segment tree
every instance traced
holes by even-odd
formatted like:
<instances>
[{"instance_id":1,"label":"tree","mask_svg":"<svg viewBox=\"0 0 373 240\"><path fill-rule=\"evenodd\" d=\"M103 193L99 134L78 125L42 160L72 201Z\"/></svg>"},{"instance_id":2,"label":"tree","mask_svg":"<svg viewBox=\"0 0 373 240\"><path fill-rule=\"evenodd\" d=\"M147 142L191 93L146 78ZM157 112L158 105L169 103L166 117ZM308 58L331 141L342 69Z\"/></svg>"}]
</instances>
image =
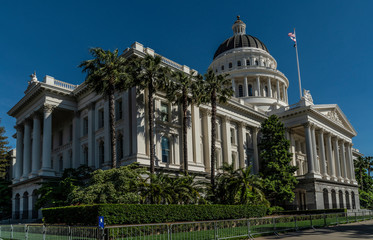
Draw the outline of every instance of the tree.
<instances>
[{"instance_id":1,"label":"tree","mask_svg":"<svg viewBox=\"0 0 373 240\"><path fill-rule=\"evenodd\" d=\"M9 152L10 148L8 145L7 136L5 136L5 129L4 127L0 127L0 179L5 179L5 177L9 168Z\"/></svg>"},{"instance_id":2,"label":"tree","mask_svg":"<svg viewBox=\"0 0 373 240\"><path fill-rule=\"evenodd\" d=\"M368 176L371 177L371 171L373 168L373 157L369 156L367 158L366 156L367 166L368 164L367 168L368 172Z\"/></svg>"},{"instance_id":3,"label":"tree","mask_svg":"<svg viewBox=\"0 0 373 240\"><path fill-rule=\"evenodd\" d=\"M295 196L293 191L298 182L293 174L297 169L297 167L291 165L291 154L289 151L290 142L285 138L285 130L284 126L276 115L272 115L262 123L261 128L262 137L260 143L258 144L260 151L261 149L260 155L262 166L260 169L260 175L264 181L264 192L273 205L277 205L286 201L292 201Z\"/></svg>"},{"instance_id":4,"label":"tree","mask_svg":"<svg viewBox=\"0 0 373 240\"><path fill-rule=\"evenodd\" d=\"M140 197L138 193L138 185L141 180L141 175L147 172L137 164L132 164L127 166L123 166L119 168L104 170L98 169L91 174L88 184L75 188L68 196L68 201L72 204L89 204L112 203L116 203L135 204L140 202Z\"/></svg>"},{"instance_id":5,"label":"tree","mask_svg":"<svg viewBox=\"0 0 373 240\"><path fill-rule=\"evenodd\" d=\"M197 102L197 96L195 91L197 82L193 79L194 71L190 75L181 71L173 72L172 77L175 79L170 80L168 84L165 89L167 93L167 97L171 103L182 105L183 115L183 125L182 129L183 133L183 157L184 171L187 175L188 169L188 148L187 139L188 119L187 110L190 105Z\"/></svg>"},{"instance_id":6,"label":"tree","mask_svg":"<svg viewBox=\"0 0 373 240\"><path fill-rule=\"evenodd\" d=\"M169 76L169 68L162 66L162 58L157 55L154 57L150 55L146 55L144 58L136 57L132 57L130 61L129 71L130 71L132 78L132 86L136 86L139 95L143 89L147 94L148 114L147 129L149 129L148 134L149 143L150 151L150 173L155 173L154 164L155 153L154 138L154 95L156 91L162 89L164 85L168 82Z\"/></svg>"},{"instance_id":7,"label":"tree","mask_svg":"<svg viewBox=\"0 0 373 240\"><path fill-rule=\"evenodd\" d=\"M87 72L86 82L90 88L95 90L96 93L100 94L109 99L109 120L110 136L111 156L112 168L116 168L117 165L116 152L115 116L115 104L114 93L116 89L123 89L127 88L128 76L126 73L126 60L123 56L118 56L118 48L112 52L109 50L106 51L100 48L93 48L89 50L94 59L84 61L78 66L83 68L82 72Z\"/></svg>"},{"instance_id":8,"label":"tree","mask_svg":"<svg viewBox=\"0 0 373 240\"><path fill-rule=\"evenodd\" d=\"M369 169L369 164L366 157L363 157L359 156L354 162L355 169L358 182L360 186L361 190L364 190L365 186L367 185L365 181L364 182L364 178L366 174L368 167Z\"/></svg>"},{"instance_id":9,"label":"tree","mask_svg":"<svg viewBox=\"0 0 373 240\"><path fill-rule=\"evenodd\" d=\"M204 80L201 86L199 93L199 102L206 103L211 103L211 167L210 165L211 171L211 184L213 193L215 189L215 161L216 163L215 154L216 130L216 119L217 103L226 103L231 96L232 98L233 92L231 82L226 75L216 75L212 69L208 69L207 73L204 76Z\"/></svg>"},{"instance_id":10,"label":"tree","mask_svg":"<svg viewBox=\"0 0 373 240\"><path fill-rule=\"evenodd\" d=\"M37 199L35 207L38 209L42 207L54 207L70 205L69 195L77 188L85 185L87 180L90 176L92 169L85 165L83 165L76 169L70 168L64 170L62 177L58 178L51 179L44 182L40 183L41 187L37 191L39 198Z\"/></svg>"}]
</instances>

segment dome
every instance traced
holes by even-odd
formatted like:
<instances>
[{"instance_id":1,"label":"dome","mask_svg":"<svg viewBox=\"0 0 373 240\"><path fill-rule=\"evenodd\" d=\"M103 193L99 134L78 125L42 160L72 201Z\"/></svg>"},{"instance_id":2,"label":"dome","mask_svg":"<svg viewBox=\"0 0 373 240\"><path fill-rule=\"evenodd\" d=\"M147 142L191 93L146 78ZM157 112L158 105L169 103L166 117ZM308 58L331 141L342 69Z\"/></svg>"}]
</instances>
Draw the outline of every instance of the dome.
<instances>
[{"instance_id":1,"label":"dome","mask_svg":"<svg viewBox=\"0 0 373 240\"><path fill-rule=\"evenodd\" d=\"M227 39L219 46L214 55L214 59L220 54L232 49L246 47L251 47L261 49L269 53L268 49L267 48L260 40L255 37L246 34L246 24L241 21L239 16L237 16L237 19L232 27L234 34L235 35Z\"/></svg>"}]
</instances>

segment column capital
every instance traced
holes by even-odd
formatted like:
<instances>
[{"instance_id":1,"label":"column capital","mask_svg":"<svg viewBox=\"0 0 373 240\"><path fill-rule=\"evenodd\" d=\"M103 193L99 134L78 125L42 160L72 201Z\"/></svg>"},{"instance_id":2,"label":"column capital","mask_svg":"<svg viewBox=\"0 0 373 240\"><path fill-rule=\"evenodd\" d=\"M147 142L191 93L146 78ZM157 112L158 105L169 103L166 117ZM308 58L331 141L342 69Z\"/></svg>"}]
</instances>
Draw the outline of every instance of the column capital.
<instances>
[{"instance_id":1,"label":"column capital","mask_svg":"<svg viewBox=\"0 0 373 240\"><path fill-rule=\"evenodd\" d=\"M39 112L35 111L36 112L33 112L31 116L32 116L33 120L34 119L36 118L41 119L42 116L41 115Z\"/></svg>"},{"instance_id":2,"label":"column capital","mask_svg":"<svg viewBox=\"0 0 373 240\"><path fill-rule=\"evenodd\" d=\"M24 127L22 123L18 123L20 124L17 124L13 127L18 131L22 131Z\"/></svg>"},{"instance_id":3,"label":"column capital","mask_svg":"<svg viewBox=\"0 0 373 240\"><path fill-rule=\"evenodd\" d=\"M302 124L305 128L309 128L307 127L312 128L313 126L313 124L309 122L304 123Z\"/></svg>"},{"instance_id":4,"label":"column capital","mask_svg":"<svg viewBox=\"0 0 373 240\"><path fill-rule=\"evenodd\" d=\"M316 133L322 134L323 134L323 135L327 133L324 129L320 128L316 130L318 132Z\"/></svg>"},{"instance_id":5,"label":"column capital","mask_svg":"<svg viewBox=\"0 0 373 240\"><path fill-rule=\"evenodd\" d=\"M43 111L47 113L52 113L53 111L56 107L55 105L47 104L45 103L43 106Z\"/></svg>"},{"instance_id":6,"label":"column capital","mask_svg":"<svg viewBox=\"0 0 373 240\"><path fill-rule=\"evenodd\" d=\"M79 110L75 110L74 113L74 117L75 117L79 118L81 113Z\"/></svg>"}]
</instances>

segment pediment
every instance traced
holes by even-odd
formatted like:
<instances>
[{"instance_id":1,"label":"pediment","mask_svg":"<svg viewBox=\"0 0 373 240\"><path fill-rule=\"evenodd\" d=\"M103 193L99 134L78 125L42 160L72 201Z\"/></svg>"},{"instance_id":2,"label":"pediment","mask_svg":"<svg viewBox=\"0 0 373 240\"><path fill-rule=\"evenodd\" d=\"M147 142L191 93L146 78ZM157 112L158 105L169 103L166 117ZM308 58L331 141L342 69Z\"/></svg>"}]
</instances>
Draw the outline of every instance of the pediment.
<instances>
[{"instance_id":1,"label":"pediment","mask_svg":"<svg viewBox=\"0 0 373 240\"><path fill-rule=\"evenodd\" d=\"M332 122L342 127L356 135L357 134L355 130L345 115L342 111L337 104L327 104L323 105L313 105L312 108L327 118Z\"/></svg>"}]
</instances>

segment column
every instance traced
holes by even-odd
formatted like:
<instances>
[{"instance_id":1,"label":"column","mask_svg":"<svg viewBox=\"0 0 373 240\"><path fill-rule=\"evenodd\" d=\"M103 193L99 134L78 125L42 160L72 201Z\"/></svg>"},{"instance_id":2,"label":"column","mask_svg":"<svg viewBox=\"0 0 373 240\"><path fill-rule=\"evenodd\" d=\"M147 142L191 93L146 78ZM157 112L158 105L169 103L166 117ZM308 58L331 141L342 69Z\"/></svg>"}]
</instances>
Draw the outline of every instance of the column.
<instances>
[{"instance_id":1,"label":"column","mask_svg":"<svg viewBox=\"0 0 373 240\"><path fill-rule=\"evenodd\" d=\"M40 154L41 146L40 148L41 138L41 125L39 116L35 113L33 117L33 133L32 152L32 173L31 171L30 177L34 177L37 176L37 173L40 168Z\"/></svg>"},{"instance_id":2,"label":"column","mask_svg":"<svg viewBox=\"0 0 373 240\"><path fill-rule=\"evenodd\" d=\"M16 156L15 171L14 181L13 179L14 183L15 183L19 181L21 176L22 176L23 164L23 130L21 125L18 125L15 127L17 131Z\"/></svg>"},{"instance_id":3,"label":"column","mask_svg":"<svg viewBox=\"0 0 373 240\"><path fill-rule=\"evenodd\" d=\"M239 159L239 165L238 163L239 168L245 168L245 152L246 146L244 138L245 138L246 134L246 130L244 125L241 121L238 125L238 145Z\"/></svg>"},{"instance_id":4,"label":"column","mask_svg":"<svg viewBox=\"0 0 373 240\"><path fill-rule=\"evenodd\" d=\"M80 151L79 139L80 135L80 113L79 111L75 111L74 113L74 117L72 122L73 128L72 148L73 159L72 162L73 162L71 167L74 168L78 168L80 165L79 157Z\"/></svg>"},{"instance_id":5,"label":"column","mask_svg":"<svg viewBox=\"0 0 373 240\"><path fill-rule=\"evenodd\" d=\"M286 94L285 85L283 82L282 86L283 96L283 101L286 102Z\"/></svg>"},{"instance_id":6,"label":"column","mask_svg":"<svg viewBox=\"0 0 373 240\"><path fill-rule=\"evenodd\" d=\"M278 78L276 84L277 82L277 100L280 100L280 84Z\"/></svg>"},{"instance_id":7,"label":"column","mask_svg":"<svg viewBox=\"0 0 373 240\"><path fill-rule=\"evenodd\" d=\"M131 129L130 122L131 116L130 107L129 94L129 90L123 92L122 100L123 110L123 120L124 118L123 128L124 132L123 133L123 145L124 143L123 149L123 153L124 157L125 157L129 156L131 151L130 144L131 140L131 136L130 131L131 133L130 127Z\"/></svg>"},{"instance_id":8,"label":"column","mask_svg":"<svg viewBox=\"0 0 373 240\"><path fill-rule=\"evenodd\" d=\"M104 103L104 139L105 151L104 157L105 161L104 165L108 166L106 167L110 167L112 166L111 157L112 153L111 144L110 127L109 116L109 104L110 104L108 100L105 100ZM156 143L155 140L154 143Z\"/></svg>"},{"instance_id":9,"label":"column","mask_svg":"<svg viewBox=\"0 0 373 240\"><path fill-rule=\"evenodd\" d=\"M329 179L328 172L327 174L326 161L325 155L324 140L324 133L322 129L321 129L318 134L318 138L320 154L319 153L321 168L321 174L324 178Z\"/></svg>"},{"instance_id":10,"label":"column","mask_svg":"<svg viewBox=\"0 0 373 240\"><path fill-rule=\"evenodd\" d=\"M254 163L253 170L254 174L259 174L259 164L258 141L257 142L258 137L258 133L259 129L257 128L253 128L253 141L254 157Z\"/></svg>"},{"instance_id":11,"label":"column","mask_svg":"<svg viewBox=\"0 0 373 240\"><path fill-rule=\"evenodd\" d=\"M260 82L260 78L258 75L256 78L257 91L257 95L255 96L259 96L263 95L261 94L261 90L259 89L261 89Z\"/></svg>"},{"instance_id":12,"label":"column","mask_svg":"<svg viewBox=\"0 0 373 240\"><path fill-rule=\"evenodd\" d=\"M338 140L336 136L333 140L334 156L336 171L336 176L340 182L342 180L341 171L339 156L339 153Z\"/></svg>"},{"instance_id":13,"label":"column","mask_svg":"<svg viewBox=\"0 0 373 240\"><path fill-rule=\"evenodd\" d=\"M42 167L40 171L39 170L39 175L46 176L54 176L55 174L51 167L51 163L52 137L52 112L54 107L51 105L46 105L48 104L44 105L44 110L43 131L43 140L42 161Z\"/></svg>"},{"instance_id":14,"label":"column","mask_svg":"<svg viewBox=\"0 0 373 240\"><path fill-rule=\"evenodd\" d=\"M24 134L23 157L23 174L21 180L25 180L28 179L28 175L30 170L31 155L31 124L30 120L26 119L25 121L24 130Z\"/></svg>"},{"instance_id":15,"label":"column","mask_svg":"<svg viewBox=\"0 0 373 240\"><path fill-rule=\"evenodd\" d=\"M235 80L233 77L231 80L232 82L233 96L234 97L236 97L236 91Z\"/></svg>"},{"instance_id":16,"label":"column","mask_svg":"<svg viewBox=\"0 0 373 240\"><path fill-rule=\"evenodd\" d=\"M245 75L244 80L244 97L247 97L248 95L248 85L247 78Z\"/></svg>"},{"instance_id":17,"label":"column","mask_svg":"<svg viewBox=\"0 0 373 240\"><path fill-rule=\"evenodd\" d=\"M307 123L304 125L305 131L306 149L307 157L308 170L308 174L315 174L315 169L314 165L313 156L312 142L312 138L311 127L309 123Z\"/></svg>"},{"instance_id":18,"label":"column","mask_svg":"<svg viewBox=\"0 0 373 240\"><path fill-rule=\"evenodd\" d=\"M343 173L343 177L346 183L348 181L347 168L346 159L346 155L344 141L342 140L340 144L341 148L341 162Z\"/></svg>"},{"instance_id":19,"label":"column","mask_svg":"<svg viewBox=\"0 0 373 240\"><path fill-rule=\"evenodd\" d=\"M315 130L315 126L313 126L311 127L312 141L313 159L314 163L314 169L316 173L320 173L320 168L317 152L316 137Z\"/></svg>"},{"instance_id":20,"label":"column","mask_svg":"<svg viewBox=\"0 0 373 240\"><path fill-rule=\"evenodd\" d=\"M203 132L203 157L204 162L206 171L208 173L210 173L211 169L211 153L210 155L211 147L211 116L206 112L201 112L202 116L203 127L202 125L201 129Z\"/></svg>"},{"instance_id":21,"label":"column","mask_svg":"<svg viewBox=\"0 0 373 240\"><path fill-rule=\"evenodd\" d=\"M326 141L327 153L327 157L329 165L329 174L331 178L331 180L336 180L335 167L333 158L332 147L331 139L331 135L330 133L326 135Z\"/></svg>"},{"instance_id":22,"label":"column","mask_svg":"<svg viewBox=\"0 0 373 240\"><path fill-rule=\"evenodd\" d=\"M354 166L352 152L352 143L348 143L348 153L350 166L350 170L351 178L350 177L351 183L356 184L357 184L355 177L355 173L354 168L355 170Z\"/></svg>"},{"instance_id":23,"label":"column","mask_svg":"<svg viewBox=\"0 0 373 240\"><path fill-rule=\"evenodd\" d=\"M197 164L203 164L202 160L201 151L201 147L202 147L200 143L201 139L201 133L202 129L200 117L200 111L198 106L194 105L192 105L192 119L193 143L193 150L194 148L193 154L193 158Z\"/></svg>"},{"instance_id":24,"label":"column","mask_svg":"<svg viewBox=\"0 0 373 240\"><path fill-rule=\"evenodd\" d=\"M273 96L272 95L271 80L269 76L268 78L268 84L267 82L268 88L268 97L272 98Z\"/></svg>"},{"instance_id":25,"label":"column","mask_svg":"<svg viewBox=\"0 0 373 240\"><path fill-rule=\"evenodd\" d=\"M94 161L95 153L95 119L95 103L91 103L88 110L88 166L90 167L94 167L95 159ZM81 158L81 164L85 164L84 161L83 163ZM104 124L106 124L105 122L106 118L104 121ZM106 153L106 149L105 147L105 151Z\"/></svg>"},{"instance_id":26,"label":"column","mask_svg":"<svg viewBox=\"0 0 373 240\"><path fill-rule=\"evenodd\" d=\"M223 150L223 163L225 162L231 165L232 159L231 154L232 156L231 145L231 139L230 126L230 122L228 118L227 117L223 117L222 120L222 132Z\"/></svg>"}]
</instances>

